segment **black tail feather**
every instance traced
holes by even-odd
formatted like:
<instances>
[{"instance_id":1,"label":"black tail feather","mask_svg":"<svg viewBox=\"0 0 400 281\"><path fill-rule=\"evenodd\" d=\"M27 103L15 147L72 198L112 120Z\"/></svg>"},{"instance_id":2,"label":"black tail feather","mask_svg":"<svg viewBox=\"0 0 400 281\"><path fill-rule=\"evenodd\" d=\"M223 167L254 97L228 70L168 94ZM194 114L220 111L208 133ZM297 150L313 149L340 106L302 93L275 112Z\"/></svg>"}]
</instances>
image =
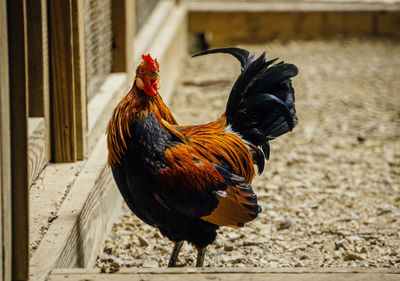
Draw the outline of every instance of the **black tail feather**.
<instances>
[{"instance_id":1,"label":"black tail feather","mask_svg":"<svg viewBox=\"0 0 400 281\"><path fill-rule=\"evenodd\" d=\"M239 48L220 48L199 53L193 56L204 55L214 53L227 53L233 55L240 61L242 72L235 82L230 94L225 112L228 124L246 140L256 147L252 148L254 160L262 173L264 166L264 162L260 160L260 153L264 154L264 158L269 159L270 150L268 141L273 139L292 130L297 123L294 90L291 82L291 78L297 75L298 71L296 66L282 61L275 64L276 59L265 61L265 51L254 61L254 55L249 55L249 51Z\"/></svg>"},{"instance_id":2,"label":"black tail feather","mask_svg":"<svg viewBox=\"0 0 400 281\"><path fill-rule=\"evenodd\" d=\"M243 71L246 67L250 60L250 62L251 62L254 55L249 58L249 53L247 50L239 48L234 47L231 47L227 48L221 48L208 50L201 52L198 53L192 56L193 57L216 53L225 53L233 55L236 58L240 61L242 70Z\"/></svg>"},{"instance_id":3,"label":"black tail feather","mask_svg":"<svg viewBox=\"0 0 400 281\"><path fill-rule=\"evenodd\" d=\"M267 141L263 143L261 147L266 159L269 160L270 156L270 149L269 142Z\"/></svg>"}]
</instances>

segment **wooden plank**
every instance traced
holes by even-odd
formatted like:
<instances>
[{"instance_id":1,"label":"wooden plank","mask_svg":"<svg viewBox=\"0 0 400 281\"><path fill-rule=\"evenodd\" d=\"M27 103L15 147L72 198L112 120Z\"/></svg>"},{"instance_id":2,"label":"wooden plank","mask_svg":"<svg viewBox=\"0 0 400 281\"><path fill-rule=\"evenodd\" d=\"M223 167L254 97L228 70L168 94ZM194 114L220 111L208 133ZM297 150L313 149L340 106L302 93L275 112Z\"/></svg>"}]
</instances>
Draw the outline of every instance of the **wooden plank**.
<instances>
[{"instance_id":1,"label":"wooden plank","mask_svg":"<svg viewBox=\"0 0 400 281\"><path fill-rule=\"evenodd\" d=\"M133 74L134 69L133 62L133 40L135 32L135 1L129 0L112 0L112 14L113 36L114 47L113 50L113 72L127 72L130 78Z\"/></svg>"},{"instance_id":2,"label":"wooden plank","mask_svg":"<svg viewBox=\"0 0 400 281\"><path fill-rule=\"evenodd\" d=\"M161 83L160 93L164 101L167 103L174 90L176 80L178 77L181 64L184 56L186 56L187 52L186 42L187 24L186 10L182 7L176 6L172 11L159 32L158 36L156 36L148 48L148 52L154 57L158 59L160 66L160 75Z\"/></svg>"},{"instance_id":3,"label":"wooden plank","mask_svg":"<svg viewBox=\"0 0 400 281\"><path fill-rule=\"evenodd\" d=\"M73 52L74 82L75 104L76 136L76 146L77 160L83 160L87 154L87 115L86 106L87 102L86 87L86 67L85 62L86 55L85 51L84 16L84 0L72 0L72 23L73 45Z\"/></svg>"},{"instance_id":4,"label":"wooden plank","mask_svg":"<svg viewBox=\"0 0 400 281\"><path fill-rule=\"evenodd\" d=\"M75 108L73 50L72 26L71 19L72 13L71 0L67 1L49 1L49 26L51 58L51 91L52 111L51 113L52 125L51 129L52 133L52 157L55 162L71 162L76 161L77 157L76 150L76 121Z\"/></svg>"},{"instance_id":5,"label":"wooden plank","mask_svg":"<svg viewBox=\"0 0 400 281\"><path fill-rule=\"evenodd\" d=\"M376 16L374 23L376 24L375 29L376 27L376 35L379 36L387 37L400 38L400 11L395 11L397 12L385 13L378 13L374 16Z\"/></svg>"},{"instance_id":6,"label":"wooden plank","mask_svg":"<svg viewBox=\"0 0 400 281\"><path fill-rule=\"evenodd\" d=\"M390 28L386 27L385 31L379 32L380 23L386 22L378 11L373 12L369 11L327 11L323 12L311 11L292 12L286 11L270 12L272 11L254 11L248 12L238 11L234 12L229 10L225 11L193 11L189 13L189 32L201 33L212 32L212 38L210 42L211 46L222 46L249 43L264 43L273 40L314 39L321 38L328 39L339 36L362 38L376 36L385 36L400 40L400 22L399 13L387 12L384 17L391 22ZM375 19L379 16L379 22Z\"/></svg>"},{"instance_id":7,"label":"wooden plank","mask_svg":"<svg viewBox=\"0 0 400 281\"><path fill-rule=\"evenodd\" d=\"M136 65L140 62L142 54L147 52L149 47L151 43L158 35L163 26L167 19L170 15L173 8L174 8L175 4L173 0L166 0L164 1L159 1L156 6L153 10L145 24L144 24L135 38L134 51L134 60Z\"/></svg>"},{"instance_id":8,"label":"wooden plank","mask_svg":"<svg viewBox=\"0 0 400 281\"><path fill-rule=\"evenodd\" d=\"M33 0L27 2L27 20L29 24L27 25L28 31L27 30L28 44L28 55L29 63L28 67L29 77L28 84L29 82L29 116L34 117L44 117L45 110L44 101L45 93L49 91L48 66L47 35L47 3L43 0Z\"/></svg>"},{"instance_id":9,"label":"wooden plank","mask_svg":"<svg viewBox=\"0 0 400 281\"><path fill-rule=\"evenodd\" d=\"M46 157L46 152L45 139L46 135L45 120L43 117L31 117L28 121L28 139L29 143L28 150L28 155L29 185L30 187L39 174L43 169L47 162Z\"/></svg>"},{"instance_id":10,"label":"wooden plank","mask_svg":"<svg viewBox=\"0 0 400 281\"><path fill-rule=\"evenodd\" d=\"M12 248L11 231L11 216L12 212L11 207L11 180L10 133L10 118L9 97L8 52L7 27L7 16L6 1L0 1L0 38L5 39L0 41L0 241L1 245L0 254L0 279L6 281L11 280L12 265L11 246Z\"/></svg>"},{"instance_id":11,"label":"wooden plank","mask_svg":"<svg viewBox=\"0 0 400 281\"><path fill-rule=\"evenodd\" d=\"M26 11L25 1L21 0L14 1L7 1L8 34L19 35L17 36L8 36L9 56L9 78L10 100L11 153L11 171L12 193L12 280L28 280L29 264L29 215L28 182L29 178L28 165L28 90L27 62Z\"/></svg>"},{"instance_id":12,"label":"wooden plank","mask_svg":"<svg viewBox=\"0 0 400 281\"><path fill-rule=\"evenodd\" d=\"M41 243L31 259L31 271L30 280L44 280L48 272L56 266L90 265L95 259L96 255L100 252L101 245L114 219L120 210L120 208L114 208L122 202L122 198L117 190L112 178L110 171L106 166L107 150L105 137L103 136L97 144L72 186L63 204L57 213L58 217L53 223L47 232Z\"/></svg>"},{"instance_id":13,"label":"wooden plank","mask_svg":"<svg viewBox=\"0 0 400 281\"><path fill-rule=\"evenodd\" d=\"M94 97L92 98L87 107L88 113L88 150L91 151L99 138L104 135L104 132L111 113L123 95L125 95L131 86L131 81L127 81L127 73L112 73L107 78Z\"/></svg>"},{"instance_id":14,"label":"wooden plank","mask_svg":"<svg viewBox=\"0 0 400 281\"><path fill-rule=\"evenodd\" d=\"M287 268L266 268L246 267L242 268L234 267L206 267L202 268L190 267L182 267L170 268L166 267L164 268L121 268L117 273L122 275L139 274L149 274L147 275L157 274L161 275L166 274L185 274L193 276L200 274L214 274L237 273L260 274L260 273L269 274L285 273L296 274L303 273L314 274L312 273L331 274L339 273L346 274L350 274L354 273L361 274L400 274L400 268L356 268L352 267L328 268L302 267L294 268L285 267ZM52 271L53 274L95 274L101 270L97 268L86 269L78 268L57 268Z\"/></svg>"},{"instance_id":15,"label":"wooden plank","mask_svg":"<svg viewBox=\"0 0 400 281\"><path fill-rule=\"evenodd\" d=\"M383 1L379 2L353 1L346 2L340 1L299 1L270 1L272 2L264 1L196 1L190 0L188 1L182 1L182 5L187 8L189 12L195 11L198 12L210 11L229 12L259 12L263 11L274 12L329 12L341 11L339 12L350 11L356 12L363 11L372 11L376 12L391 11L398 11L400 8L400 2L395 2Z\"/></svg>"},{"instance_id":16,"label":"wooden plank","mask_svg":"<svg viewBox=\"0 0 400 281\"><path fill-rule=\"evenodd\" d=\"M335 281L339 280L356 281L366 281L364 280L374 281L389 280L398 281L398 276L391 274L370 274L366 276L359 274L278 274L254 274L250 275L246 274L223 274L219 275L209 274L199 275L195 277L190 276L190 280L202 280L206 281L210 280L221 281L239 281L243 280L256 281L307 281L311 280L316 281ZM61 280L65 281L72 280L94 280L101 281L99 280L108 281L114 280L125 281L140 281L144 280L149 281L174 281L179 280L182 278L188 278L188 277L176 274L156 275L151 276L143 274L122 275L120 274L103 274L100 273L96 274L82 274L60 275L50 275L48 281L56 281Z\"/></svg>"},{"instance_id":17,"label":"wooden plank","mask_svg":"<svg viewBox=\"0 0 400 281\"><path fill-rule=\"evenodd\" d=\"M42 166L36 170L42 169L44 164L50 161L51 156L50 141L50 120L49 83L49 63L47 23L47 0L33 0L26 2L27 6L27 11L28 31L27 35L28 39L28 57L29 61L28 65L29 81L28 79L29 93L29 117L44 117L44 132L43 140L45 141L43 155L44 161ZM31 177L30 184L32 181Z\"/></svg>"},{"instance_id":18,"label":"wooden plank","mask_svg":"<svg viewBox=\"0 0 400 281\"><path fill-rule=\"evenodd\" d=\"M63 249L62 253L57 262L56 267L75 267L92 268L98 255L102 252L104 241L110 231L117 216L120 212L119 208L114 207L122 205L122 198L119 193L110 170L107 166L104 166L100 174L98 175L94 185L79 215L78 220L70 234L68 241Z\"/></svg>"},{"instance_id":19,"label":"wooden plank","mask_svg":"<svg viewBox=\"0 0 400 281\"><path fill-rule=\"evenodd\" d=\"M61 264L71 263L89 264L94 262L102 244L101 236L105 238L114 220L114 216L121 208L114 208L123 200L117 191L108 171L101 172L106 166L107 149L104 141L99 149L98 143L94 142L95 147L83 169L81 161L73 164L51 164L47 166L40 177L40 182L31 191L32 204L41 205L45 210L35 210L31 217L32 225L32 237L31 242L37 249L32 251L31 268L31 280L44 280L47 272L53 268L61 257ZM115 74L110 75L98 95L107 101L102 105L92 100L89 105L89 117L93 115L99 116L91 127L89 140L95 140L104 139L104 130L112 110L127 91L126 74ZM95 206L92 211L84 211L90 219L85 219L85 223L90 224L90 228L77 222L86 202L100 204ZM59 216L51 224L47 223L48 218L55 215ZM65 246L67 245L83 245L84 252L78 251L78 247ZM44 237L39 230L43 227L48 230ZM44 195L43 191L51 185L51 190ZM76 236L78 230L85 234ZM82 230L79 226L87 228ZM87 202L85 198L90 198Z\"/></svg>"},{"instance_id":20,"label":"wooden plank","mask_svg":"<svg viewBox=\"0 0 400 281\"><path fill-rule=\"evenodd\" d=\"M34 255L49 228L57 219L57 211L66 199L66 196L81 170L84 164L81 160L77 162L69 163L51 163L45 167L29 190L30 203L32 207L30 211L30 231L29 235L30 241L30 252L31 256Z\"/></svg>"},{"instance_id":21,"label":"wooden plank","mask_svg":"<svg viewBox=\"0 0 400 281\"><path fill-rule=\"evenodd\" d=\"M86 269L55 269L48 279L53 281L62 280L122 280L146 280L150 281L175 280L180 280L184 279L193 280L218 280L222 281L251 280L255 281L268 280L272 281L285 280L297 280L301 281L305 280L324 281L349 280L355 281L364 280L398 280L399 276L399 271L382 270L380 269L376 270L342 269L329 269L323 270L309 268L297 269L281 269L235 268L204 268L200 269L190 268L184 268L180 269L124 269L112 274L100 274L98 269L84 270Z\"/></svg>"}]
</instances>

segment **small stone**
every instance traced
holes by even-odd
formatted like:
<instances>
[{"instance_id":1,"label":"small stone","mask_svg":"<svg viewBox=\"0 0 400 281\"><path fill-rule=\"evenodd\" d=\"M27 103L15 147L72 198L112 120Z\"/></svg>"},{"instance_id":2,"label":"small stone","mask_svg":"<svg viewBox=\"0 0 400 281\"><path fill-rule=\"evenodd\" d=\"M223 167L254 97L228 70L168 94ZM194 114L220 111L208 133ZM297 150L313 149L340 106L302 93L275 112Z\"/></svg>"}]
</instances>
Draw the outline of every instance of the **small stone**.
<instances>
[{"instance_id":1,"label":"small stone","mask_svg":"<svg viewBox=\"0 0 400 281\"><path fill-rule=\"evenodd\" d=\"M141 236L138 235L137 237L139 242L140 246L145 247L146 247L150 244L149 243L146 239Z\"/></svg>"},{"instance_id":2,"label":"small stone","mask_svg":"<svg viewBox=\"0 0 400 281\"><path fill-rule=\"evenodd\" d=\"M364 247L359 248L358 253L364 254L368 253L368 251L367 247L363 246Z\"/></svg>"},{"instance_id":3,"label":"small stone","mask_svg":"<svg viewBox=\"0 0 400 281\"><path fill-rule=\"evenodd\" d=\"M297 267L304 267L304 263L300 261L299 261L297 262L296 262L294 266Z\"/></svg>"},{"instance_id":4,"label":"small stone","mask_svg":"<svg viewBox=\"0 0 400 281\"><path fill-rule=\"evenodd\" d=\"M232 243L226 243L224 246L224 250L227 251L231 251L235 248L234 247Z\"/></svg>"},{"instance_id":5,"label":"small stone","mask_svg":"<svg viewBox=\"0 0 400 281\"><path fill-rule=\"evenodd\" d=\"M277 268L279 265L279 263L275 261L273 261L269 263L269 266L273 268Z\"/></svg>"},{"instance_id":6,"label":"small stone","mask_svg":"<svg viewBox=\"0 0 400 281\"><path fill-rule=\"evenodd\" d=\"M58 215L51 215L50 217L49 215L48 222L51 223L58 218Z\"/></svg>"},{"instance_id":7,"label":"small stone","mask_svg":"<svg viewBox=\"0 0 400 281\"><path fill-rule=\"evenodd\" d=\"M342 254L344 255L342 256L344 261L348 261L363 260L364 258L360 255L355 254L355 253L346 252Z\"/></svg>"},{"instance_id":8,"label":"small stone","mask_svg":"<svg viewBox=\"0 0 400 281\"><path fill-rule=\"evenodd\" d=\"M301 255L300 258L301 260L305 260L309 259L309 256L305 254Z\"/></svg>"},{"instance_id":9,"label":"small stone","mask_svg":"<svg viewBox=\"0 0 400 281\"><path fill-rule=\"evenodd\" d=\"M289 261L285 258L281 258L280 260L279 258L279 262L282 266L282 264L289 264Z\"/></svg>"},{"instance_id":10,"label":"small stone","mask_svg":"<svg viewBox=\"0 0 400 281\"><path fill-rule=\"evenodd\" d=\"M347 242L344 240L338 240L340 241L335 241L335 250L344 249L344 250L348 250L349 246Z\"/></svg>"},{"instance_id":11,"label":"small stone","mask_svg":"<svg viewBox=\"0 0 400 281\"><path fill-rule=\"evenodd\" d=\"M236 233L232 232L228 232L230 233L227 233L228 238L231 240L235 240L240 238L240 235Z\"/></svg>"},{"instance_id":12,"label":"small stone","mask_svg":"<svg viewBox=\"0 0 400 281\"><path fill-rule=\"evenodd\" d=\"M277 230L280 230L287 229L294 225L295 224L295 220L290 218L288 218L278 223L277 228Z\"/></svg>"},{"instance_id":13,"label":"small stone","mask_svg":"<svg viewBox=\"0 0 400 281\"><path fill-rule=\"evenodd\" d=\"M354 262L356 261L350 261L349 264L349 266L354 267L356 267L358 265Z\"/></svg>"}]
</instances>

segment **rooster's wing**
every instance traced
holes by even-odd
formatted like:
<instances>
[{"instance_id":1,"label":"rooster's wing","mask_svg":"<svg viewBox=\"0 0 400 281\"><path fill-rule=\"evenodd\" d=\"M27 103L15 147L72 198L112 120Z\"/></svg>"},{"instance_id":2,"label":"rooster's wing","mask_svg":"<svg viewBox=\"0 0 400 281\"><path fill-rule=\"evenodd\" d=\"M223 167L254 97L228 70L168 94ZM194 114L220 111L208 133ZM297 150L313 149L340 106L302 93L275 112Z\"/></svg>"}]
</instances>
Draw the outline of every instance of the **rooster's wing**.
<instances>
[{"instance_id":1,"label":"rooster's wing","mask_svg":"<svg viewBox=\"0 0 400 281\"><path fill-rule=\"evenodd\" d=\"M189 144L181 143L177 143L165 151L165 165L161 170L159 174L160 182L160 187L154 197L166 208L170 210L182 213L192 218L199 218L220 226L241 226L245 223L254 219L261 210L257 203L257 198L250 185L246 184L244 178L236 175L224 168L210 161L204 157Z\"/></svg>"}]
</instances>

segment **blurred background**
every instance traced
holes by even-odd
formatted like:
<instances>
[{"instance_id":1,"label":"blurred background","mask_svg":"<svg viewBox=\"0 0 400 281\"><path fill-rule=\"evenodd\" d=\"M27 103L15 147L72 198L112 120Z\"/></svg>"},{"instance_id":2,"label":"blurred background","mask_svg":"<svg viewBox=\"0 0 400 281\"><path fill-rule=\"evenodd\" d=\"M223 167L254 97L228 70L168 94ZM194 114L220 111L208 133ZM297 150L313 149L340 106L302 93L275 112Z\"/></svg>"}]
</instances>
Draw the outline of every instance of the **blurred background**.
<instances>
[{"instance_id":1,"label":"blurred background","mask_svg":"<svg viewBox=\"0 0 400 281\"><path fill-rule=\"evenodd\" d=\"M269 59L275 58L296 64L300 74L293 79L299 123L293 132L271 143L271 157L263 174L252 183L264 210L258 219L242 229L222 229L205 262L210 267L293 267L400 268L400 81L400 0L317 0L285 1L117 0L28 1L0 1L1 24L0 69L1 225L2 244L0 274L4 280L43 280L53 268L93 268L111 273L123 267L165 267L170 250L169 242L154 229L145 225L131 213L123 203L106 164L105 127L113 108L131 86L135 68L143 52L159 59L161 72L161 94L181 125L210 122L223 113L229 92L240 70L239 63L233 58L221 54L195 58L189 57L196 52L215 47L239 46L259 55L265 50ZM191 245L185 245L178 264L191 267L195 259Z\"/></svg>"}]
</instances>

